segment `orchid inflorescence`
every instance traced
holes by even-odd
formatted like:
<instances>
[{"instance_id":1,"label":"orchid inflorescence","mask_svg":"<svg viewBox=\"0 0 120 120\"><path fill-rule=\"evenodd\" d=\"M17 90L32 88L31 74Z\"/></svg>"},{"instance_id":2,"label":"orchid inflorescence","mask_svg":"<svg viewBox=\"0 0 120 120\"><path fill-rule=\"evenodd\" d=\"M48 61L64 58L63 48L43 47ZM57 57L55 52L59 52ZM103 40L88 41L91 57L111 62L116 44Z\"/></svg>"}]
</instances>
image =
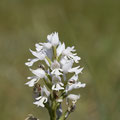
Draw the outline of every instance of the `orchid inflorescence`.
<instances>
[{"instance_id":1,"label":"orchid inflorescence","mask_svg":"<svg viewBox=\"0 0 120 120\"><path fill-rule=\"evenodd\" d=\"M63 120L67 119L68 115L75 110L75 105L77 101L80 97L80 95L76 95L71 93L72 90L77 89L83 87L85 87L85 83L81 83L78 78L78 74L82 73L83 68L79 67L81 66L73 67L73 63L78 63L81 58L76 55L75 51L74 46L65 48L65 44L60 42L59 40L58 33L55 32L47 36L47 42L45 43L39 43L35 44L36 50L37 51L34 51L30 49L30 52L36 57L32 59L28 59L28 60L29 61L24 64L28 66L30 71L35 75L27 78L31 80L26 83L24 83L30 87L33 87L33 92L35 101L32 103L39 107L39 106L47 108L49 113L50 117L51 120ZM67 109L63 114L61 102L62 103L65 98L66 100ZM37 69L32 69L30 68L35 62L39 63L37 62L41 61L39 64ZM71 100L71 104L70 106L70 102Z\"/></svg>"}]
</instances>

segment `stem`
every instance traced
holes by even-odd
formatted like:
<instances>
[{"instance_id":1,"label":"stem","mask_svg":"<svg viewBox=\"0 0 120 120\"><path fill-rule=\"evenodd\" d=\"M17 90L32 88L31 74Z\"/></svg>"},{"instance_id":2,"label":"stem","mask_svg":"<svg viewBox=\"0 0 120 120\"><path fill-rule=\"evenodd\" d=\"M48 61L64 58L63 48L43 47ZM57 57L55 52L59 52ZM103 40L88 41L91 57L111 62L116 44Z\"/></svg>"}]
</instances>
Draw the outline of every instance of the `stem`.
<instances>
[{"instance_id":1,"label":"stem","mask_svg":"<svg viewBox=\"0 0 120 120\"><path fill-rule=\"evenodd\" d=\"M67 110L66 110L64 114L61 116L59 120L66 120L71 112Z\"/></svg>"},{"instance_id":2,"label":"stem","mask_svg":"<svg viewBox=\"0 0 120 120\"><path fill-rule=\"evenodd\" d=\"M56 120L56 115L57 103L53 96L52 97L51 95L49 100L52 102L50 104L50 101L47 105L46 103L46 107L48 110L50 118L50 120Z\"/></svg>"},{"instance_id":3,"label":"stem","mask_svg":"<svg viewBox=\"0 0 120 120\"><path fill-rule=\"evenodd\" d=\"M52 110L52 112L53 120L56 120L56 101L53 101Z\"/></svg>"},{"instance_id":4,"label":"stem","mask_svg":"<svg viewBox=\"0 0 120 120\"><path fill-rule=\"evenodd\" d=\"M53 51L55 59L57 59L57 57L56 46L53 46Z\"/></svg>"},{"instance_id":5,"label":"stem","mask_svg":"<svg viewBox=\"0 0 120 120\"><path fill-rule=\"evenodd\" d=\"M56 120L56 113L52 110L47 110L49 111L50 119L51 120Z\"/></svg>"},{"instance_id":6,"label":"stem","mask_svg":"<svg viewBox=\"0 0 120 120\"><path fill-rule=\"evenodd\" d=\"M68 108L65 112L60 118L59 120L66 120L70 114L70 113L74 112L75 108L75 104L74 104L69 107Z\"/></svg>"},{"instance_id":7,"label":"stem","mask_svg":"<svg viewBox=\"0 0 120 120\"><path fill-rule=\"evenodd\" d=\"M47 109L49 113L50 119L51 120L52 120L52 113L51 109L48 102L47 104L46 102L45 106Z\"/></svg>"}]
</instances>

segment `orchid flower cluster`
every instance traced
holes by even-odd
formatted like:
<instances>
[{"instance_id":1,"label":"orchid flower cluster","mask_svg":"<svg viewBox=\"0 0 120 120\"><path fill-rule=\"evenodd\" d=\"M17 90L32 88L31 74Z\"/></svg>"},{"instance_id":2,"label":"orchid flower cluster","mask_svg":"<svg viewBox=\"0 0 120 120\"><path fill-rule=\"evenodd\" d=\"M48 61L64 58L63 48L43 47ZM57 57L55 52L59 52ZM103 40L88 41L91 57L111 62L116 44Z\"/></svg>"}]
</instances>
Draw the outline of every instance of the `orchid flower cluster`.
<instances>
[{"instance_id":1,"label":"orchid flower cluster","mask_svg":"<svg viewBox=\"0 0 120 120\"><path fill-rule=\"evenodd\" d=\"M34 51L30 49L30 52L33 54L34 58L32 59L28 59L28 62L24 63L29 67L29 69L33 74L33 76L27 78L29 81L25 84L29 86L29 87L33 87L33 92L34 100L33 104L37 105L38 106L47 108L50 116L50 120L66 120L69 115L69 114L75 110L75 106L77 101L80 97L80 95L73 94L71 93L74 89L78 89L82 87L85 87L85 83L81 83L78 78L78 75L83 72L81 71L84 69L79 66L73 67L73 64L76 63L78 64L80 59L75 52L74 46L66 48L64 43L61 43L58 36L58 33L55 32L47 36L47 42L43 43L39 43L35 44L36 50ZM65 98L67 109L67 110L63 112L62 107L62 103ZM37 65L37 69L32 69L33 64L39 64Z\"/></svg>"}]
</instances>

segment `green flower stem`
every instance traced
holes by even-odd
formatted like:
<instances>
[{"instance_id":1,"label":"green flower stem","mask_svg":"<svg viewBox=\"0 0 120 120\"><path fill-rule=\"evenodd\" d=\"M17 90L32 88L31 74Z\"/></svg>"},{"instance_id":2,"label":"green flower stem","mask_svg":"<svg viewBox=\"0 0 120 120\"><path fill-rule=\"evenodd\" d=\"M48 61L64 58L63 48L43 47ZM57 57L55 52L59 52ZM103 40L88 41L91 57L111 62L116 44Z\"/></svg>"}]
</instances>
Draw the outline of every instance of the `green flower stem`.
<instances>
[{"instance_id":1,"label":"green flower stem","mask_svg":"<svg viewBox=\"0 0 120 120\"><path fill-rule=\"evenodd\" d=\"M56 120L55 112L50 108L48 110L50 116L50 120Z\"/></svg>"},{"instance_id":2,"label":"green flower stem","mask_svg":"<svg viewBox=\"0 0 120 120\"><path fill-rule=\"evenodd\" d=\"M53 101L52 108L52 112L53 120L56 120L56 101Z\"/></svg>"},{"instance_id":3,"label":"green flower stem","mask_svg":"<svg viewBox=\"0 0 120 120\"><path fill-rule=\"evenodd\" d=\"M45 107L49 110L48 111L50 116L50 120L56 120L56 109L57 105L55 99L53 102L52 100L52 105L50 107L49 105Z\"/></svg>"},{"instance_id":4,"label":"green flower stem","mask_svg":"<svg viewBox=\"0 0 120 120\"><path fill-rule=\"evenodd\" d=\"M46 102L45 106L47 109L49 113L50 119L51 120L53 120L52 110L48 102L47 104Z\"/></svg>"},{"instance_id":5,"label":"green flower stem","mask_svg":"<svg viewBox=\"0 0 120 120\"><path fill-rule=\"evenodd\" d=\"M48 110L50 118L50 120L56 120L57 115L56 114L57 106L58 108L58 103L56 102L56 98L55 100L53 93L54 95L53 91L50 95L49 100L50 101L46 103L45 106Z\"/></svg>"}]
</instances>

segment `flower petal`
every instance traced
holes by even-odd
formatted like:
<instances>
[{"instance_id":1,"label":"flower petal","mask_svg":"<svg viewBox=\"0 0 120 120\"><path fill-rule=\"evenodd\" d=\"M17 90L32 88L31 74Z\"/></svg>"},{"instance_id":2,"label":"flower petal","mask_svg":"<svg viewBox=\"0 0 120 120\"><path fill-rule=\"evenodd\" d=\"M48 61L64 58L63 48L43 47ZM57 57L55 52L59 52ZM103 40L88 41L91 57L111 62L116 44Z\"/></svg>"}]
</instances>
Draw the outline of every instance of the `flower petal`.
<instances>
[{"instance_id":1,"label":"flower petal","mask_svg":"<svg viewBox=\"0 0 120 120\"><path fill-rule=\"evenodd\" d=\"M76 76L77 75L82 72L83 68L78 68L81 66L79 66L69 69L68 73L69 71L71 73L75 72Z\"/></svg>"},{"instance_id":2,"label":"flower petal","mask_svg":"<svg viewBox=\"0 0 120 120\"><path fill-rule=\"evenodd\" d=\"M26 83L24 84L27 85L30 87L33 87L35 83L37 83L39 79L37 77L35 78L34 78Z\"/></svg>"},{"instance_id":3,"label":"flower petal","mask_svg":"<svg viewBox=\"0 0 120 120\"><path fill-rule=\"evenodd\" d=\"M46 55L45 52L32 51L30 48L30 51L33 55L41 60L44 60Z\"/></svg>"},{"instance_id":4,"label":"flower petal","mask_svg":"<svg viewBox=\"0 0 120 120\"><path fill-rule=\"evenodd\" d=\"M55 83L52 87L52 90L57 90L55 91L63 90L65 88L63 87L58 83L56 85Z\"/></svg>"},{"instance_id":5,"label":"flower petal","mask_svg":"<svg viewBox=\"0 0 120 120\"><path fill-rule=\"evenodd\" d=\"M72 80L77 81L78 79L78 73L77 75L73 75L69 80L70 82Z\"/></svg>"},{"instance_id":6,"label":"flower petal","mask_svg":"<svg viewBox=\"0 0 120 120\"><path fill-rule=\"evenodd\" d=\"M54 32L56 33L53 33L47 36L48 41L54 46L57 46L59 44L59 40L58 33Z\"/></svg>"},{"instance_id":7,"label":"flower petal","mask_svg":"<svg viewBox=\"0 0 120 120\"><path fill-rule=\"evenodd\" d=\"M36 43L36 45L35 43L36 49L37 51L41 51L43 48L44 47L40 45Z\"/></svg>"},{"instance_id":8,"label":"flower petal","mask_svg":"<svg viewBox=\"0 0 120 120\"><path fill-rule=\"evenodd\" d=\"M31 72L40 78L44 78L45 76L45 71L40 68L39 68L35 70L30 69Z\"/></svg>"},{"instance_id":9,"label":"flower petal","mask_svg":"<svg viewBox=\"0 0 120 120\"><path fill-rule=\"evenodd\" d=\"M59 45L57 49L57 56L59 57L65 49L65 44L63 43L64 44L59 44Z\"/></svg>"},{"instance_id":10,"label":"flower petal","mask_svg":"<svg viewBox=\"0 0 120 120\"><path fill-rule=\"evenodd\" d=\"M62 75L61 71L62 73L62 69L55 69L53 70L52 70L51 74L59 76Z\"/></svg>"},{"instance_id":11,"label":"flower petal","mask_svg":"<svg viewBox=\"0 0 120 120\"><path fill-rule=\"evenodd\" d=\"M70 94L67 96L67 100L68 99L72 100L73 104L74 102L75 104L80 97L80 95Z\"/></svg>"},{"instance_id":12,"label":"flower petal","mask_svg":"<svg viewBox=\"0 0 120 120\"><path fill-rule=\"evenodd\" d=\"M28 59L28 62L25 63L25 65L29 66L29 67L33 65L33 64L39 60L38 58L33 58L35 59Z\"/></svg>"},{"instance_id":13,"label":"flower petal","mask_svg":"<svg viewBox=\"0 0 120 120\"><path fill-rule=\"evenodd\" d=\"M46 49L50 49L52 46L52 44L50 43L39 43Z\"/></svg>"}]
</instances>

